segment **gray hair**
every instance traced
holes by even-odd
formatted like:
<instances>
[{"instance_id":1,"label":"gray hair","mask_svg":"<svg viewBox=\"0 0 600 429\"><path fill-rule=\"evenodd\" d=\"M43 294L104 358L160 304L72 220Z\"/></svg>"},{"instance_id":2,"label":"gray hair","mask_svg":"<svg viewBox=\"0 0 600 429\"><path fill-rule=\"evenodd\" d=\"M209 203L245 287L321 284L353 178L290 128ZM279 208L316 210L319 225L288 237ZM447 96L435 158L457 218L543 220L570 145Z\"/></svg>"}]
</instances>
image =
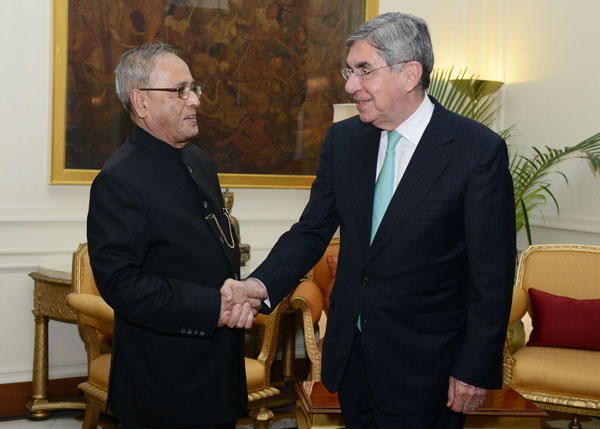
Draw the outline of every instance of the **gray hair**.
<instances>
[{"instance_id":1,"label":"gray hair","mask_svg":"<svg viewBox=\"0 0 600 429\"><path fill-rule=\"evenodd\" d=\"M416 61L421 64L423 71L419 86L424 91L429 87L431 74L434 62L434 56L430 36L426 22L420 18L407 14L397 12L381 14L360 25L356 30L345 42L349 49L356 41L365 40L378 51L379 55L390 65L405 61ZM391 67L398 72L401 68Z\"/></svg>"},{"instance_id":2,"label":"gray hair","mask_svg":"<svg viewBox=\"0 0 600 429\"><path fill-rule=\"evenodd\" d=\"M171 45L159 42L140 45L127 51L122 56L115 70L116 80L116 92L123 105L128 112L132 115L131 103L129 95L131 90L148 86L157 58L168 53L177 55L176 49Z\"/></svg>"}]
</instances>

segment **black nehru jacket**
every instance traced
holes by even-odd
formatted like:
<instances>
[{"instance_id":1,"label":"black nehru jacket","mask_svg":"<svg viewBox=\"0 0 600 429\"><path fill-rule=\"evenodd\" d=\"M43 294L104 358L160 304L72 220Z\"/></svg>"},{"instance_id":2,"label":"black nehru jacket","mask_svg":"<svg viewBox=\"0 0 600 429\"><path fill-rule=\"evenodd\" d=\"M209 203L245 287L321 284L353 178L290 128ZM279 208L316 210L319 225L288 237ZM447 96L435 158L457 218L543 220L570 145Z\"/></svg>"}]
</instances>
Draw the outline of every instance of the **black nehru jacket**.
<instances>
[{"instance_id":1,"label":"black nehru jacket","mask_svg":"<svg viewBox=\"0 0 600 429\"><path fill-rule=\"evenodd\" d=\"M207 216L214 214L226 235L229 230L222 209L224 205L215 167L203 151L189 143L182 149L177 149L155 138L137 126L133 134L106 163L92 185L87 228L91 264L100 294L116 312L109 392L109 408L122 419L155 427L172 427L215 424L237 420L246 405L247 398L243 352L243 329L217 328L220 307L220 288L227 277L239 278L239 249L237 243L231 248L218 229L215 220Z\"/></svg>"}]
</instances>

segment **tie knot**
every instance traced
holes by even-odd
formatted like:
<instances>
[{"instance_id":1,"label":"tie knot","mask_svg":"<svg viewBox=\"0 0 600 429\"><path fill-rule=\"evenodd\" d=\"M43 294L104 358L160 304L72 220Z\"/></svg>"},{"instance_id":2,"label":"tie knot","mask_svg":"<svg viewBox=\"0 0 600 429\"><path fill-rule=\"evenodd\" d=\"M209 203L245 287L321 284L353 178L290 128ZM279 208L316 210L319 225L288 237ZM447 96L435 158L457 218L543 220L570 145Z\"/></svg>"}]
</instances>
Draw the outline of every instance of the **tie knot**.
<instances>
[{"instance_id":1,"label":"tie knot","mask_svg":"<svg viewBox=\"0 0 600 429\"><path fill-rule=\"evenodd\" d=\"M396 145L402 137L400 133L395 130L388 132L388 150L394 150Z\"/></svg>"}]
</instances>

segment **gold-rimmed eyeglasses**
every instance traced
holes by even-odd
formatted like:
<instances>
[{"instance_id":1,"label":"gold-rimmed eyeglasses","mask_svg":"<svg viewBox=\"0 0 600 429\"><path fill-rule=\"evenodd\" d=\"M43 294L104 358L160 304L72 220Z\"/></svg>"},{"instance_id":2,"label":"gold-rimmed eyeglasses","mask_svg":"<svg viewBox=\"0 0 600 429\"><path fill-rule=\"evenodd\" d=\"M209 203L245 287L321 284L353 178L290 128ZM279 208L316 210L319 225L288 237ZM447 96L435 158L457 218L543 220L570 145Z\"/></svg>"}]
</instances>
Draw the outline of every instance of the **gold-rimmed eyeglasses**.
<instances>
[{"instance_id":1,"label":"gold-rimmed eyeglasses","mask_svg":"<svg viewBox=\"0 0 600 429\"><path fill-rule=\"evenodd\" d=\"M139 90L146 91L158 91L177 92L180 99L187 100L189 97L191 92L194 92L199 99L204 88L195 84L191 85L183 85L178 87L168 88L139 88Z\"/></svg>"},{"instance_id":2,"label":"gold-rimmed eyeglasses","mask_svg":"<svg viewBox=\"0 0 600 429\"><path fill-rule=\"evenodd\" d=\"M369 70L361 69L355 70L351 68L345 68L341 69L341 73L344 78L347 82L353 74L358 78L362 80L366 79L368 75L378 70L398 65L407 63L413 60L407 60L377 68Z\"/></svg>"}]
</instances>

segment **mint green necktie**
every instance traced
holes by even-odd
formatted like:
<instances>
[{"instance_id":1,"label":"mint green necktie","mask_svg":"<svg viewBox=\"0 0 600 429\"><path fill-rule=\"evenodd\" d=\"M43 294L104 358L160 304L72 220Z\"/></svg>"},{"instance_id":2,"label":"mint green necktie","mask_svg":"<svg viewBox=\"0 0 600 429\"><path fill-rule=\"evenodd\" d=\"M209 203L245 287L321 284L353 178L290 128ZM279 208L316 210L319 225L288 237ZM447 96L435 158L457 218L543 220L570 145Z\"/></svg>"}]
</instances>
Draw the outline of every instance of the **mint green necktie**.
<instances>
[{"instance_id":1,"label":"mint green necktie","mask_svg":"<svg viewBox=\"0 0 600 429\"><path fill-rule=\"evenodd\" d=\"M372 221L372 225L370 241L372 243L381 222L394 193L395 165L395 149L397 144L403 136L395 130L388 132L388 144L383 165L378 177L375 187Z\"/></svg>"},{"instance_id":2,"label":"mint green necktie","mask_svg":"<svg viewBox=\"0 0 600 429\"><path fill-rule=\"evenodd\" d=\"M371 244L390 202L394 192L395 166L395 148L402 136L396 130L388 132L388 144L383 165L378 177L375 187L372 221L372 226L370 242ZM357 327L362 333L361 320L361 314L358 314Z\"/></svg>"}]
</instances>

